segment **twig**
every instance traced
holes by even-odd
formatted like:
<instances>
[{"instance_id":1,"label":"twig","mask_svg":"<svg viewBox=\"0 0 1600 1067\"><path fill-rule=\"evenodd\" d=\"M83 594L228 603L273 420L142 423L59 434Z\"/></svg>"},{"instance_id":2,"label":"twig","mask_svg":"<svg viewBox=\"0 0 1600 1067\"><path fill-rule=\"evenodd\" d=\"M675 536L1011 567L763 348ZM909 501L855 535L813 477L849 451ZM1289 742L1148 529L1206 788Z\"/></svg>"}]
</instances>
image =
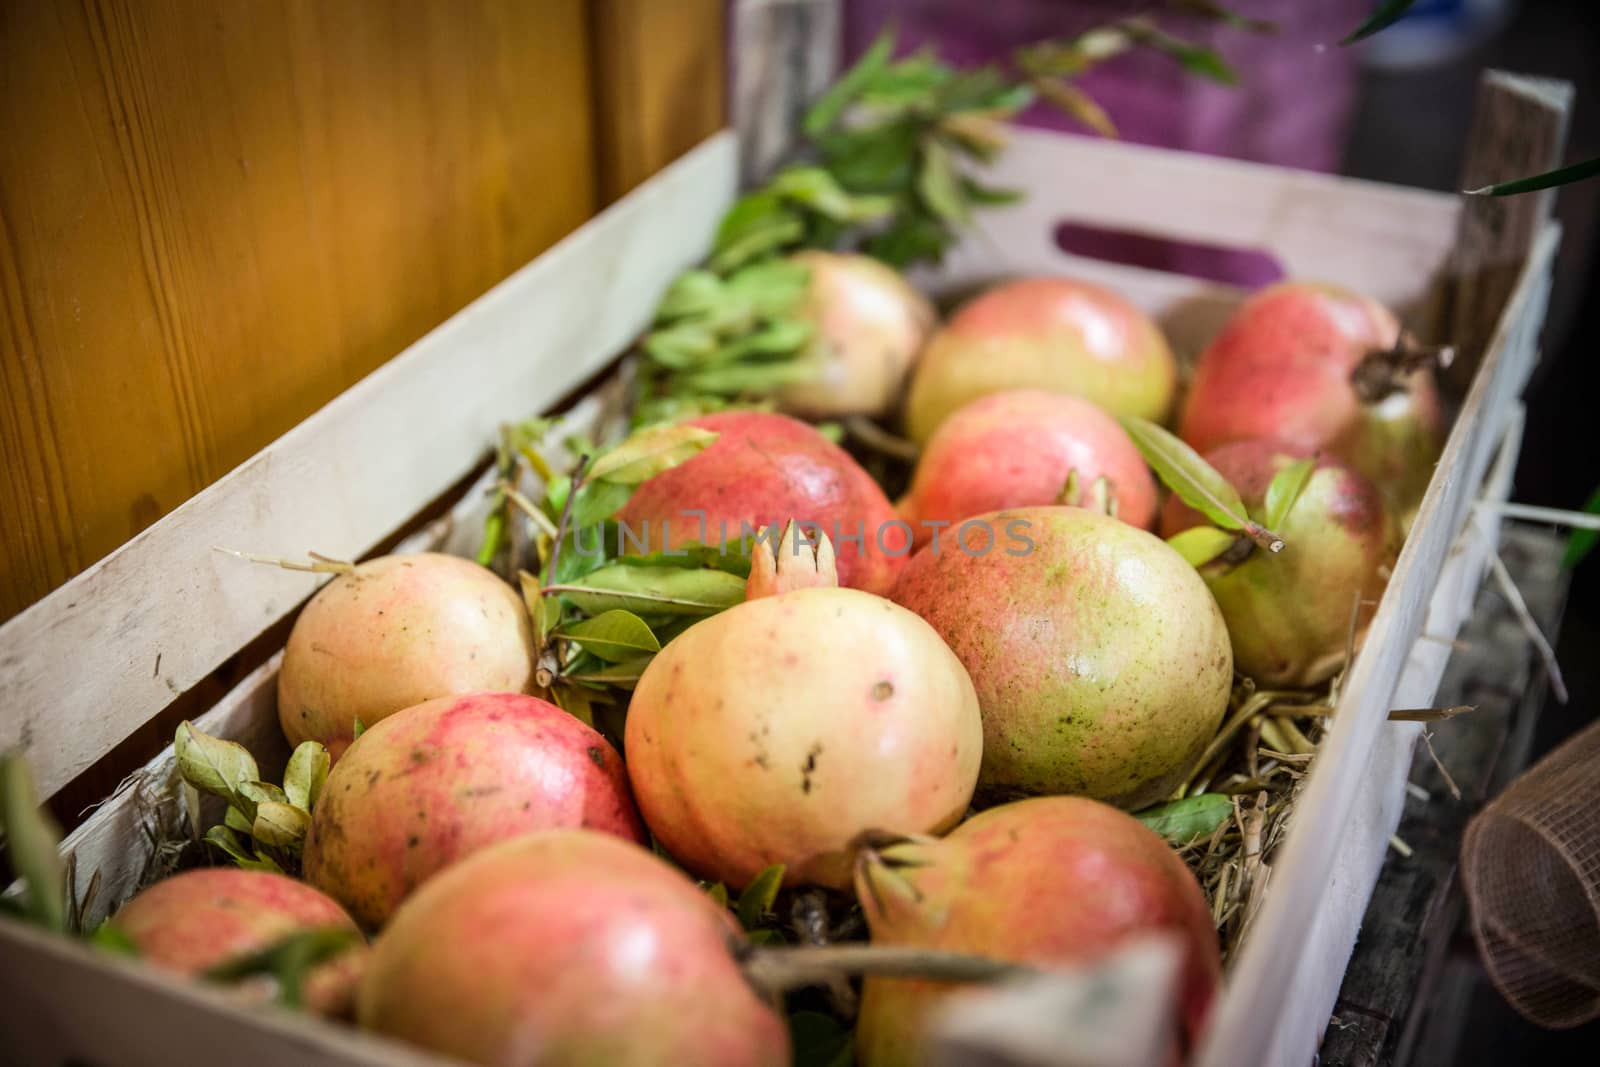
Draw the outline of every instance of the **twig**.
<instances>
[{"instance_id":1,"label":"twig","mask_svg":"<svg viewBox=\"0 0 1600 1067\"><path fill-rule=\"evenodd\" d=\"M1479 500L1475 506L1482 510L1494 512L1509 518L1560 525L1575 529L1600 530L1600 514L1499 501Z\"/></svg>"},{"instance_id":2,"label":"twig","mask_svg":"<svg viewBox=\"0 0 1600 1067\"><path fill-rule=\"evenodd\" d=\"M213 546L213 550L251 562L272 565L288 570L301 572L346 574L354 570L356 566L351 562L332 559L313 552L309 554L313 562L305 563L217 546Z\"/></svg>"},{"instance_id":3,"label":"twig","mask_svg":"<svg viewBox=\"0 0 1600 1067\"><path fill-rule=\"evenodd\" d=\"M944 981L983 982L1038 973L1035 967L969 954L916 948L851 944L776 948L745 946L735 949L747 980L759 988L774 994L811 985L825 985L840 973Z\"/></svg>"},{"instance_id":4,"label":"twig","mask_svg":"<svg viewBox=\"0 0 1600 1067\"><path fill-rule=\"evenodd\" d=\"M559 532L558 528L546 514L508 480L502 478L497 484L497 488L504 494L508 500L535 522L543 532L554 538L558 538Z\"/></svg>"},{"instance_id":5,"label":"twig","mask_svg":"<svg viewBox=\"0 0 1600 1067\"><path fill-rule=\"evenodd\" d=\"M563 542L570 522L575 500L582 486L582 478L590 458L587 454L580 457L572 473L554 541L548 568L549 577L554 580L559 572L557 568Z\"/></svg>"},{"instance_id":6,"label":"twig","mask_svg":"<svg viewBox=\"0 0 1600 1067\"><path fill-rule=\"evenodd\" d=\"M1502 592L1542 659L1553 691L1559 704L1566 705L1569 695L1552 647L1537 624L1494 546L1491 545L1488 559L1491 570Z\"/></svg>"},{"instance_id":7,"label":"twig","mask_svg":"<svg viewBox=\"0 0 1600 1067\"><path fill-rule=\"evenodd\" d=\"M1431 734L1424 729L1421 736L1430 756L1452 796L1458 802L1462 800L1462 792L1438 756L1431 742Z\"/></svg>"},{"instance_id":8,"label":"twig","mask_svg":"<svg viewBox=\"0 0 1600 1067\"><path fill-rule=\"evenodd\" d=\"M889 433L866 416L854 415L843 419L843 426L850 435L876 451L894 458L914 463L920 454L916 443Z\"/></svg>"},{"instance_id":9,"label":"twig","mask_svg":"<svg viewBox=\"0 0 1600 1067\"><path fill-rule=\"evenodd\" d=\"M1444 707L1413 709L1394 709L1388 715L1389 721L1415 721L1419 722L1444 720L1475 710L1475 706L1460 705Z\"/></svg>"}]
</instances>

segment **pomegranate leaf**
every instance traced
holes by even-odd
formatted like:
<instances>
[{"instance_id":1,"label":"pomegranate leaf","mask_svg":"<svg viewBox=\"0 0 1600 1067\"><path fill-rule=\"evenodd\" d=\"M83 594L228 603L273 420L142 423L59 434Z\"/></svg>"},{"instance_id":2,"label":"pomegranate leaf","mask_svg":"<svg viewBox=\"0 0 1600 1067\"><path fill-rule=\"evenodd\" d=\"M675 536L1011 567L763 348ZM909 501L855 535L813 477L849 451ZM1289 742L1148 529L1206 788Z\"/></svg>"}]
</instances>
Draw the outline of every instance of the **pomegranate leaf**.
<instances>
[{"instance_id":1,"label":"pomegranate leaf","mask_svg":"<svg viewBox=\"0 0 1600 1067\"><path fill-rule=\"evenodd\" d=\"M1145 459L1163 483L1191 507L1199 511L1216 526L1231 530L1245 530L1250 521L1245 516L1246 510L1236 490L1227 480L1188 445L1170 432L1146 420L1130 416L1118 419Z\"/></svg>"},{"instance_id":2,"label":"pomegranate leaf","mask_svg":"<svg viewBox=\"0 0 1600 1067\"><path fill-rule=\"evenodd\" d=\"M718 882L704 887L706 892L717 905L725 908L729 906L729 896L728 891L724 883Z\"/></svg>"},{"instance_id":3,"label":"pomegranate leaf","mask_svg":"<svg viewBox=\"0 0 1600 1067\"><path fill-rule=\"evenodd\" d=\"M771 913L786 870L785 864L780 863L769 866L761 871L741 893L735 906L735 910L741 926L747 931L754 931L764 917Z\"/></svg>"},{"instance_id":4,"label":"pomegranate leaf","mask_svg":"<svg viewBox=\"0 0 1600 1067\"><path fill-rule=\"evenodd\" d=\"M1187 72L1226 85L1238 85L1238 76L1219 53L1209 48L1177 37L1162 30L1146 17L1136 16L1122 21L1119 25L1132 41L1168 55L1179 63Z\"/></svg>"},{"instance_id":5,"label":"pomegranate leaf","mask_svg":"<svg viewBox=\"0 0 1600 1067\"><path fill-rule=\"evenodd\" d=\"M567 673L563 675L566 680L600 688L610 687L627 690L633 689L644 670L653 658L653 654L646 654L576 673Z\"/></svg>"},{"instance_id":6,"label":"pomegranate leaf","mask_svg":"<svg viewBox=\"0 0 1600 1067\"><path fill-rule=\"evenodd\" d=\"M893 200L879 195L854 195L847 191L830 172L821 167L806 166L787 169L774 177L770 185L771 190L784 198L796 202L834 221L853 223L870 222L882 218L893 210Z\"/></svg>"},{"instance_id":7,"label":"pomegranate leaf","mask_svg":"<svg viewBox=\"0 0 1600 1067\"><path fill-rule=\"evenodd\" d=\"M248 835L252 828L252 820L236 807L230 805L226 810L224 821L224 826L231 829Z\"/></svg>"},{"instance_id":8,"label":"pomegranate leaf","mask_svg":"<svg viewBox=\"0 0 1600 1067\"><path fill-rule=\"evenodd\" d=\"M323 745L315 741L305 741L296 747L287 764L284 774L284 791L290 803L309 812L313 809L325 782L331 763L330 755Z\"/></svg>"},{"instance_id":9,"label":"pomegranate leaf","mask_svg":"<svg viewBox=\"0 0 1600 1067\"><path fill-rule=\"evenodd\" d=\"M653 426L637 432L595 460L588 473L588 479L626 486L634 486L697 455L717 439L718 433L687 424Z\"/></svg>"},{"instance_id":10,"label":"pomegranate leaf","mask_svg":"<svg viewBox=\"0 0 1600 1067\"><path fill-rule=\"evenodd\" d=\"M359 717L354 717L352 731L353 735L353 739L358 738L365 732L366 726Z\"/></svg>"},{"instance_id":11,"label":"pomegranate leaf","mask_svg":"<svg viewBox=\"0 0 1600 1067\"><path fill-rule=\"evenodd\" d=\"M1210 526L1200 525L1182 531L1167 539L1167 544L1175 550L1194 567L1199 568L1215 559L1234 545L1240 539L1238 534Z\"/></svg>"},{"instance_id":12,"label":"pomegranate leaf","mask_svg":"<svg viewBox=\"0 0 1600 1067\"><path fill-rule=\"evenodd\" d=\"M101 922L87 937L90 944L96 948L114 955L137 958L140 954L136 944L123 929L108 919Z\"/></svg>"},{"instance_id":13,"label":"pomegranate leaf","mask_svg":"<svg viewBox=\"0 0 1600 1067\"><path fill-rule=\"evenodd\" d=\"M959 182L960 176L949 148L940 140L930 138L922 145L917 182L917 192L923 203L934 215L950 223L965 223L970 217L970 210L962 194Z\"/></svg>"},{"instance_id":14,"label":"pomegranate leaf","mask_svg":"<svg viewBox=\"0 0 1600 1067\"><path fill-rule=\"evenodd\" d=\"M1038 78L1033 83L1042 98L1057 109L1103 137L1117 138L1118 132L1112 120L1100 104L1086 92L1070 82L1057 78Z\"/></svg>"},{"instance_id":15,"label":"pomegranate leaf","mask_svg":"<svg viewBox=\"0 0 1600 1067\"><path fill-rule=\"evenodd\" d=\"M310 815L306 810L284 802L269 801L260 803L252 826L251 835L259 845L268 848L298 853L310 823Z\"/></svg>"},{"instance_id":16,"label":"pomegranate leaf","mask_svg":"<svg viewBox=\"0 0 1600 1067\"><path fill-rule=\"evenodd\" d=\"M1283 523L1308 484L1315 469L1316 459L1308 457L1290 464L1277 473L1269 485L1265 496L1263 522L1267 527L1275 529Z\"/></svg>"},{"instance_id":17,"label":"pomegranate leaf","mask_svg":"<svg viewBox=\"0 0 1600 1067\"><path fill-rule=\"evenodd\" d=\"M1366 20L1339 42L1341 46L1347 46L1377 33L1402 18L1417 0L1383 0Z\"/></svg>"},{"instance_id":18,"label":"pomegranate leaf","mask_svg":"<svg viewBox=\"0 0 1600 1067\"><path fill-rule=\"evenodd\" d=\"M1590 552L1600 538L1600 531L1590 530L1574 530L1569 536L1561 564L1563 569L1575 568ZM1597 488L1589 498L1582 509L1586 513L1600 513L1600 488Z\"/></svg>"},{"instance_id":19,"label":"pomegranate leaf","mask_svg":"<svg viewBox=\"0 0 1600 1067\"><path fill-rule=\"evenodd\" d=\"M175 755L181 778L198 789L232 801L239 795L242 785L259 779L259 770L253 757L247 749L238 743L206 735L187 720L178 725L174 742Z\"/></svg>"},{"instance_id":20,"label":"pomegranate leaf","mask_svg":"<svg viewBox=\"0 0 1600 1067\"><path fill-rule=\"evenodd\" d=\"M656 308L655 321L659 324L686 317L697 317L708 315L726 299L723 279L713 272L701 269L692 269L677 277L671 284Z\"/></svg>"},{"instance_id":21,"label":"pomegranate leaf","mask_svg":"<svg viewBox=\"0 0 1600 1067\"><path fill-rule=\"evenodd\" d=\"M257 870L272 873L284 873L282 868L269 857L263 855L259 856L246 850L243 843L234 831L224 826L214 826L206 832L204 840L216 847L232 859L238 867L248 870Z\"/></svg>"},{"instance_id":22,"label":"pomegranate leaf","mask_svg":"<svg viewBox=\"0 0 1600 1067\"><path fill-rule=\"evenodd\" d=\"M202 977L214 982L233 983L259 975L270 975L277 980L279 1002L288 1007L297 1007L302 1003L303 985L312 970L321 964L347 951L362 941L361 935L351 927L329 926L295 931L261 949L227 959L204 972Z\"/></svg>"},{"instance_id":23,"label":"pomegranate leaf","mask_svg":"<svg viewBox=\"0 0 1600 1067\"><path fill-rule=\"evenodd\" d=\"M573 641L585 650L608 663L616 663L635 657L640 653L655 653L661 647L648 625L634 613L620 609L611 609L589 619L566 626L556 631L556 636Z\"/></svg>"},{"instance_id":24,"label":"pomegranate leaf","mask_svg":"<svg viewBox=\"0 0 1600 1067\"><path fill-rule=\"evenodd\" d=\"M884 29L857 62L834 82L811 107L803 117L802 126L807 136L816 137L833 127L867 86L878 79L889 63L895 44L895 33L892 27Z\"/></svg>"},{"instance_id":25,"label":"pomegranate leaf","mask_svg":"<svg viewBox=\"0 0 1600 1067\"><path fill-rule=\"evenodd\" d=\"M640 566L655 566L688 569L709 568L723 571L746 579L750 571L750 558L747 549L742 548L736 537L723 544L686 543L668 552L663 550L640 554L626 554L618 557L617 562ZM738 531L723 529L723 533L737 535ZM633 545L631 538L626 544Z\"/></svg>"},{"instance_id":26,"label":"pomegranate leaf","mask_svg":"<svg viewBox=\"0 0 1600 1067\"><path fill-rule=\"evenodd\" d=\"M571 525L568 530L568 541L577 536L577 532L599 524L612 517L624 506L634 490L634 486L608 481L589 481L581 485L572 499ZM563 560L574 554L563 551Z\"/></svg>"},{"instance_id":27,"label":"pomegranate leaf","mask_svg":"<svg viewBox=\"0 0 1600 1067\"><path fill-rule=\"evenodd\" d=\"M554 703L575 718L593 729L594 725L593 708L588 694L581 688L576 686L559 684L552 687L551 696Z\"/></svg>"},{"instance_id":28,"label":"pomegranate leaf","mask_svg":"<svg viewBox=\"0 0 1600 1067\"><path fill-rule=\"evenodd\" d=\"M714 570L694 570L613 564L601 568L568 585L546 586L546 593L557 592L591 616L616 607L639 614L688 615L712 614L743 601L745 582L734 575Z\"/></svg>"},{"instance_id":29,"label":"pomegranate leaf","mask_svg":"<svg viewBox=\"0 0 1600 1067\"><path fill-rule=\"evenodd\" d=\"M11 867L24 886L23 914L29 921L54 932L67 932L67 921L65 867L59 854L60 832L55 823L39 803L30 770L21 755L13 752L0 757L0 823Z\"/></svg>"},{"instance_id":30,"label":"pomegranate leaf","mask_svg":"<svg viewBox=\"0 0 1600 1067\"><path fill-rule=\"evenodd\" d=\"M1135 813L1136 818L1174 844L1182 845L1209 836L1233 814L1233 803L1231 797L1221 794L1203 793Z\"/></svg>"},{"instance_id":31,"label":"pomegranate leaf","mask_svg":"<svg viewBox=\"0 0 1600 1067\"><path fill-rule=\"evenodd\" d=\"M681 380L680 385L691 392L720 396L737 396L745 394L768 394L786 385L813 381L818 370L808 362L786 361L774 361L762 363L736 363L721 367L715 367L689 374Z\"/></svg>"}]
</instances>

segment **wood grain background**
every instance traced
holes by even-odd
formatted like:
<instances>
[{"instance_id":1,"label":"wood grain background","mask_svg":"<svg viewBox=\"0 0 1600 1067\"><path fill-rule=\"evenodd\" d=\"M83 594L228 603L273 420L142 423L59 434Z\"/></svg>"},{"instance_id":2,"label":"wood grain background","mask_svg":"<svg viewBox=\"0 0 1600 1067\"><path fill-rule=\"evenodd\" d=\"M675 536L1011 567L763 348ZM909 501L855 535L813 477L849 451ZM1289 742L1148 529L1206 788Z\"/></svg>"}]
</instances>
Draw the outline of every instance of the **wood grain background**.
<instances>
[{"instance_id":1,"label":"wood grain background","mask_svg":"<svg viewBox=\"0 0 1600 1067\"><path fill-rule=\"evenodd\" d=\"M0 620L14 614L196 493L722 123L722 2L629 0L64 0L58 3L0 2Z\"/></svg>"}]
</instances>

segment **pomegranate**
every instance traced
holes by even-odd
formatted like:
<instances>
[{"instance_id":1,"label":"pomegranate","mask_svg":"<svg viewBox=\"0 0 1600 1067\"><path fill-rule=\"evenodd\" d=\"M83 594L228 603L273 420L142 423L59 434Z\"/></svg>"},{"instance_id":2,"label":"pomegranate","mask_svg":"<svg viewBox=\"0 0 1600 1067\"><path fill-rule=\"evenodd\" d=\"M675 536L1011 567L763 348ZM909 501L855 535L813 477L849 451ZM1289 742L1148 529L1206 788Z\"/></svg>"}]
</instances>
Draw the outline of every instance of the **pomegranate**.
<instances>
[{"instance_id":1,"label":"pomegranate","mask_svg":"<svg viewBox=\"0 0 1600 1067\"><path fill-rule=\"evenodd\" d=\"M118 911L111 922L132 942L144 962L186 976L197 976L226 961L265 948L298 931L330 927L358 928L337 902L312 887L285 876L268 872L219 867L190 870L163 880L141 891ZM352 1013L354 992L366 957L365 947L348 950L322 964L307 975L303 993L307 1007L320 1014L342 1018Z\"/></svg>"},{"instance_id":2,"label":"pomegranate","mask_svg":"<svg viewBox=\"0 0 1600 1067\"><path fill-rule=\"evenodd\" d=\"M873 592L885 592L904 563L910 544L910 528L898 519L883 491L847 453L806 423L780 414L736 410L695 418L693 424L719 433L717 440L697 456L640 484L618 517L637 539L647 538L651 550L691 543L719 544L751 537L756 530L792 519L816 525L834 541L840 584Z\"/></svg>"},{"instance_id":3,"label":"pomegranate","mask_svg":"<svg viewBox=\"0 0 1600 1067\"><path fill-rule=\"evenodd\" d=\"M1369 601L1380 597L1396 554L1397 536L1380 495L1367 479L1339 460L1322 456L1296 503L1275 530L1285 541L1283 552L1268 555L1245 543L1200 568L1227 622L1237 671L1265 687L1306 686L1326 680L1343 664L1356 592ZM1304 455L1301 451L1268 440L1247 440L1220 446L1204 458L1237 489L1251 516L1260 516L1272 477ZM1167 537L1207 521L1175 496L1169 499L1161 517L1161 533Z\"/></svg>"},{"instance_id":4,"label":"pomegranate","mask_svg":"<svg viewBox=\"0 0 1600 1067\"><path fill-rule=\"evenodd\" d=\"M919 543L928 540L934 524L957 524L972 516L1009 507L1057 504L1086 504L1094 494L1096 481L1102 479L1117 518L1146 529L1156 517L1156 487L1149 470L1129 436L1113 418L1081 398L1036 390L1019 390L990 394L962 407L942 423L920 455L908 495L900 505L901 514L914 525Z\"/></svg>"},{"instance_id":5,"label":"pomegranate","mask_svg":"<svg viewBox=\"0 0 1600 1067\"><path fill-rule=\"evenodd\" d=\"M304 877L343 903L361 922L378 927L410 892L442 868L491 843L536 829L583 826L635 841L645 840L619 755L600 734L557 707L535 697L511 693L483 693L428 701L386 718L361 735L330 772L316 806L303 850Z\"/></svg>"},{"instance_id":6,"label":"pomegranate","mask_svg":"<svg viewBox=\"0 0 1600 1067\"><path fill-rule=\"evenodd\" d=\"M816 331L807 355L817 366L816 380L789 385L780 392L779 401L785 409L813 419L850 415L882 416L890 413L900 400L904 381L937 320L931 304L894 269L866 255L810 250L791 257L809 268L810 284L805 313Z\"/></svg>"},{"instance_id":7,"label":"pomegranate","mask_svg":"<svg viewBox=\"0 0 1600 1067\"><path fill-rule=\"evenodd\" d=\"M929 621L965 665L976 688L983 718L984 746L980 787L1004 795L1022 793L1081 793L1134 811L1164 798L1182 779L1220 726L1232 685L1232 659L1224 620L1200 576L1177 552L1150 533L1087 509L1059 506L1014 509L981 515L966 526L981 533L920 550L903 571L893 598Z\"/></svg>"},{"instance_id":8,"label":"pomegranate","mask_svg":"<svg viewBox=\"0 0 1600 1067\"><path fill-rule=\"evenodd\" d=\"M1180 437L1202 453L1234 440L1268 437L1307 452L1328 449L1353 465L1382 490L1402 528L1408 528L1442 447L1442 414L1433 373L1427 368L1406 371L1399 323L1391 312L1373 299L1332 285L1296 281L1269 286L1246 301L1201 356L1180 419Z\"/></svg>"},{"instance_id":9,"label":"pomegranate","mask_svg":"<svg viewBox=\"0 0 1600 1067\"><path fill-rule=\"evenodd\" d=\"M775 572L770 546L763 542L753 559L749 600L693 626L666 646L645 669L630 703L625 740L633 789L655 838L683 865L701 876L741 888L772 863L786 864L785 883L849 886L851 840L874 827L938 833L954 825L967 810L978 772L983 737L977 699L965 670L926 622L891 602L861 591L827 587L825 535L801 577ZM792 527L779 547L779 562L797 550Z\"/></svg>"},{"instance_id":10,"label":"pomegranate","mask_svg":"<svg viewBox=\"0 0 1600 1067\"><path fill-rule=\"evenodd\" d=\"M311 739L322 743L336 762L353 739L356 719L368 726L397 711L432 698L483 690L521 691L529 685L533 669L532 633L519 593L487 569L460 557L429 553L375 558L332 580L311 599L297 619L286 646L278 683L279 721L292 746Z\"/></svg>"},{"instance_id":11,"label":"pomegranate","mask_svg":"<svg viewBox=\"0 0 1600 1067\"><path fill-rule=\"evenodd\" d=\"M1176 362L1159 328L1149 317L1118 294L1089 283L1063 278L1037 277L1001 284L962 306L927 345L914 374L905 412L906 431L913 440L925 442L948 415L980 396L1008 389L1035 388L1081 396L1113 415L1133 415L1161 422L1170 408L1177 382Z\"/></svg>"},{"instance_id":12,"label":"pomegranate","mask_svg":"<svg viewBox=\"0 0 1600 1067\"><path fill-rule=\"evenodd\" d=\"M874 943L976 953L1000 959L1039 965L1093 963L1136 934L1163 931L1178 935L1185 946L1180 1008L1185 1034L1192 1044L1199 1034L1220 978L1219 946L1205 897L1190 870L1156 833L1114 808L1084 798L1052 797L1015 802L980 813L942 840L919 838L861 851L856 868L856 886ZM953 987L932 982L874 977L866 979L857 1030L856 1052L863 1067L921 1063L923 1022Z\"/></svg>"},{"instance_id":13,"label":"pomegranate","mask_svg":"<svg viewBox=\"0 0 1600 1067\"><path fill-rule=\"evenodd\" d=\"M359 994L359 1020L362 1026L476 1064L606 1064L725 1067L788 1064L789 1039L782 1017L751 990L728 948L739 932L730 915L679 873L646 851L607 835L576 830L557 830L528 834L484 850L437 878L403 906L379 938Z\"/></svg>"}]
</instances>

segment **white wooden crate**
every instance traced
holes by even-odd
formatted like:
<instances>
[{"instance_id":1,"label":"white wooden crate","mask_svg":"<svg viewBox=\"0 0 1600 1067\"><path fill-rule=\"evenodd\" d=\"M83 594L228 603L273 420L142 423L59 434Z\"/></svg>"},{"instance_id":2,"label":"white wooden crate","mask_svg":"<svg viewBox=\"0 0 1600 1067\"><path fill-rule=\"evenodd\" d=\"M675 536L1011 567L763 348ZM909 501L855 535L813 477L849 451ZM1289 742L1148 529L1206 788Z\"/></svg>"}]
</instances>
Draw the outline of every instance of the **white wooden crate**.
<instances>
[{"instance_id":1,"label":"white wooden crate","mask_svg":"<svg viewBox=\"0 0 1600 1067\"><path fill-rule=\"evenodd\" d=\"M495 424L543 409L603 368L646 324L656 299L674 273L699 258L736 189L736 149L731 134L716 136L123 548L0 629L0 746L20 746L47 792L54 792L304 600L321 578L243 564L210 550L217 544L292 556L310 549L351 559L371 550L474 466ZM1387 841L1396 824L1416 727L1387 722L1388 708L1429 703L1448 649L1433 638L1454 636L1480 577L1489 539L1462 533L1497 444L1503 460L1487 492L1504 496L1517 437L1516 398L1532 367L1557 234L1547 226L1536 240L1478 371L1317 760L1267 899L1232 970L1201 1058L1206 1065L1306 1064L1324 1027ZM1241 293L1193 279L1065 256L1049 236L1063 219L1269 253L1291 274L1345 282L1413 315L1428 311L1455 238L1460 204L1454 197L1038 132L1020 134L996 179L1032 191L1024 205L990 214L941 269L920 280L939 292L1018 272L1068 273L1109 283L1162 319L1180 352L1192 353ZM390 1043L312 1019L248 1016L212 991L190 988L6 921L0 922L0 1046L21 1062L164 1064L210 1061L215 1048L192 1035L229 1032L230 1063L428 1063ZM136 887L145 863L143 821L177 819L169 750L146 767L67 840L80 892L100 872L92 916L106 913ZM275 656L204 716L205 728L281 754L274 708ZM464 535L459 516L419 535L415 548Z\"/></svg>"}]
</instances>

